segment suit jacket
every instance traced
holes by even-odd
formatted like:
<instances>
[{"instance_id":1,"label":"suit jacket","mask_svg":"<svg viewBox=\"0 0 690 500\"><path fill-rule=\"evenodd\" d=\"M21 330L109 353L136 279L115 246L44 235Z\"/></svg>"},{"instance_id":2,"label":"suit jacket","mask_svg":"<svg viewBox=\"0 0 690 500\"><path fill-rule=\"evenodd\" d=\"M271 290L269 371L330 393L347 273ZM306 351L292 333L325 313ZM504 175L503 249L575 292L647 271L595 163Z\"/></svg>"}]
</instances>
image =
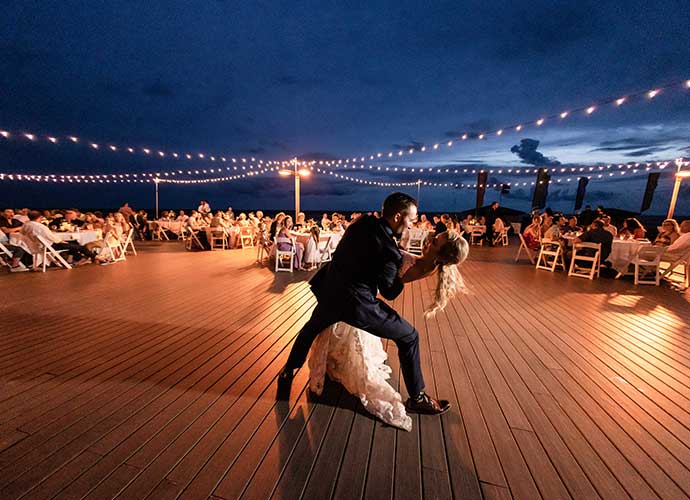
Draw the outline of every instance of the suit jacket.
<instances>
[{"instance_id":1,"label":"suit jacket","mask_svg":"<svg viewBox=\"0 0 690 500\"><path fill-rule=\"evenodd\" d=\"M404 286L397 274L402 262L402 256L393 237L393 231L385 220L372 216L362 216L348 227L337 247L331 261L319 270L309 283L320 304L337 306L346 303L350 305L378 303L376 298L378 291L385 299L392 300L402 292Z\"/></svg>"}]
</instances>

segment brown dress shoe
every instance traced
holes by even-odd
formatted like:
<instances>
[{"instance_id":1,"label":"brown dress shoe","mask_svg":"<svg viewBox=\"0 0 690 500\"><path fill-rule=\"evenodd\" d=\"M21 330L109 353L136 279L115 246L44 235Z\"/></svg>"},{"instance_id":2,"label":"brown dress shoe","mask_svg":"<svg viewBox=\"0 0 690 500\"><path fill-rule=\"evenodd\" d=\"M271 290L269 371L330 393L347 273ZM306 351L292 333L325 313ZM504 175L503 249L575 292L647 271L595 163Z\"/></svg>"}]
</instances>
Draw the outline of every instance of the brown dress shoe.
<instances>
[{"instance_id":1,"label":"brown dress shoe","mask_svg":"<svg viewBox=\"0 0 690 500\"><path fill-rule=\"evenodd\" d=\"M410 398L406 401L405 406L408 412L413 413L439 415L448 411L451 407L450 401L444 400L438 400L425 393L422 393L419 399Z\"/></svg>"}]
</instances>

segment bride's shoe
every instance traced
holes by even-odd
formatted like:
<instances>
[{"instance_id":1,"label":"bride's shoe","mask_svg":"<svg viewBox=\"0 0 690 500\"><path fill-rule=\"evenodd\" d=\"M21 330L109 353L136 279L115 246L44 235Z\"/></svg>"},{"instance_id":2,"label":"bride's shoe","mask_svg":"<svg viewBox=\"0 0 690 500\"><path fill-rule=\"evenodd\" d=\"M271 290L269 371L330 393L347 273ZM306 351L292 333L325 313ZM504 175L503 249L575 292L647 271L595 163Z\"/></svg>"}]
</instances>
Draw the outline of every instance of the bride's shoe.
<instances>
[{"instance_id":1,"label":"bride's shoe","mask_svg":"<svg viewBox=\"0 0 690 500\"><path fill-rule=\"evenodd\" d=\"M411 413L430 414L442 414L448 411L451 407L450 401L444 400L438 400L423 392L418 399L409 398L405 404L406 410Z\"/></svg>"}]
</instances>

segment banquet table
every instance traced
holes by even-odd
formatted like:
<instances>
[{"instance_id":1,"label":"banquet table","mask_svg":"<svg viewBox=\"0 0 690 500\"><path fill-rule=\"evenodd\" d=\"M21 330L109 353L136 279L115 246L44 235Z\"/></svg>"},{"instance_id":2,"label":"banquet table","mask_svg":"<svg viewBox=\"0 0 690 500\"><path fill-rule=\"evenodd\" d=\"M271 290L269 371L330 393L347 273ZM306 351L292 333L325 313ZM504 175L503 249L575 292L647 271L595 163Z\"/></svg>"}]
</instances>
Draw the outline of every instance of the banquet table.
<instances>
[{"instance_id":1,"label":"banquet table","mask_svg":"<svg viewBox=\"0 0 690 500\"><path fill-rule=\"evenodd\" d=\"M64 241L74 241L82 245L102 239L102 231L98 229L96 230L90 230L70 232L57 232L53 231L54 235ZM10 244L24 247L22 240L22 236L15 233L10 235Z\"/></svg>"},{"instance_id":2,"label":"banquet table","mask_svg":"<svg viewBox=\"0 0 690 500\"><path fill-rule=\"evenodd\" d=\"M306 247L306 246L311 235L310 233L305 233L294 231L290 231L290 234L294 237L296 241L302 243ZM319 235L319 240L324 241L329 238L334 237L332 241L331 247L334 248L333 241L339 241L340 237L341 237L339 233L337 233L326 231L321 231Z\"/></svg>"},{"instance_id":3,"label":"banquet table","mask_svg":"<svg viewBox=\"0 0 690 500\"><path fill-rule=\"evenodd\" d=\"M614 269L622 274L626 274L629 266L632 262L637 252L642 247L653 245L647 240L626 240L614 239L612 243L612 250L607 260L612 263Z\"/></svg>"}]
</instances>

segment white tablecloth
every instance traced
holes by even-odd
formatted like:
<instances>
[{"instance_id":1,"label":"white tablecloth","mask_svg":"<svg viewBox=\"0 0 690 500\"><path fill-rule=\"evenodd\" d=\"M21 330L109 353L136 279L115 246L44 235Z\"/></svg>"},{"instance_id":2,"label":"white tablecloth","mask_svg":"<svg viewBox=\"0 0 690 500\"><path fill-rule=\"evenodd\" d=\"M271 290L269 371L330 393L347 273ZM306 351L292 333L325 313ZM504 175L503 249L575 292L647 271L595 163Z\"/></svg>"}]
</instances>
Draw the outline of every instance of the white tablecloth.
<instances>
[{"instance_id":1,"label":"white tablecloth","mask_svg":"<svg viewBox=\"0 0 690 500\"><path fill-rule=\"evenodd\" d=\"M636 240L626 240L614 239L612 243L612 250L610 255L607 260L611 262L614 269L621 273L626 274L629 266L639 248L645 246L651 246L650 241Z\"/></svg>"},{"instance_id":2,"label":"white tablecloth","mask_svg":"<svg viewBox=\"0 0 690 500\"><path fill-rule=\"evenodd\" d=\"M98 230L88 230L76 232L53 232L54 235L64 241L75 241L82 245L102 239L102 232L99 228ZM22 240L23 236L16 233L10 234L10 244L23 247L23 248L28 249L23 243Z\"/></svg>"}]
</instances>

